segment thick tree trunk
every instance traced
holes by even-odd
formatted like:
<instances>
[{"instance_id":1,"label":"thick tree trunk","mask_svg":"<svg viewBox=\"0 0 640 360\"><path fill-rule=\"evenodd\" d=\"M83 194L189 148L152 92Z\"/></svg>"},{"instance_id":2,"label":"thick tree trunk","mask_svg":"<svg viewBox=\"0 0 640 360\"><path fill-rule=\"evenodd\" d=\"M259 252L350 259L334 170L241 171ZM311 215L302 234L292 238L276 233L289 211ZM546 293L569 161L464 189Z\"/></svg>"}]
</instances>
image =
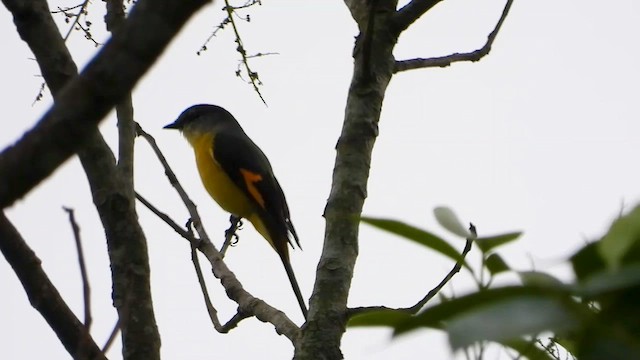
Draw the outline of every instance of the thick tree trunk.
<instances>
[{"instance_id":1,"label":"thick tree trunk","mask_svg":"<svg viewBox=\"0 0 640 360\"><path fill-rule=\"evenodd\" d=\"M343 359L339 346L346 326L347 301L358 251L359 220L367 193L367 184L373 147L378 133L378 125L382 104L387 86L391 80L394 63L392 52L397 40L397 33L393 31L392 20L398 1L363 1L346 1L353 16L361 29L354 48L354 72L349 90L342 131L336 147L337 153L330 196L324 214L326 226L323 252L317 271L317 276L310 304L309 318L302 330L300 339L296 344L295 358L299 360L308 359Z\"/></svg>"},{"instance_id":2,"label":"thick tree trunk","mask_svg":"<svg viewBox=\"0 0 640 360\"><path fill-rule=\"evenodd\" d=\"M126 142L121 148L119 169L111 151L98 131L97 124L117 102L122 104L127 94L189 17L207 1L201 0L164 2L138 1L127 23L123 23L121 34L115 34L80 76L53 20L45 0L23 2L12 0L2 0L6 7L12 12L18 32L32 50L55 99L54 105L43 119L15 145L0 153L0 173L12 175L0 177L0 203L2 207L9 206L45 178L67 158L77 151L90 183L93 199L105 229L112 269L114 304L118 310L123 336L123 359L160 359L160 341L152 306L146 239L137 219L131 166L132 152L133 123L129 122ZM56 331L74 357L78 349L74 344L87 342L76 332ZM52 318L43 313L54 329L73 329L78 326L73 318L60 316ZM121 9L122 3L113 2L114 7ZM96 351L89 347L85 350Z\"/></svg>"}]
</instances>

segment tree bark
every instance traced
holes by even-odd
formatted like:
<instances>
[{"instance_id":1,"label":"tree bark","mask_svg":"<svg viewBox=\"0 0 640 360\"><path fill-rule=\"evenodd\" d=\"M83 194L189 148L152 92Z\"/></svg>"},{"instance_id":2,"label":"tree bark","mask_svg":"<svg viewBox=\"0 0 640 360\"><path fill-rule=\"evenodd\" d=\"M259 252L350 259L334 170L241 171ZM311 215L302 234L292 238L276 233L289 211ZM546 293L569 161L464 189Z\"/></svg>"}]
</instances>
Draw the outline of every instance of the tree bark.
<instances>
[{"instance_id":1,"label":"tree bark","mask_svg":"<svg viewBox=\"0 0 640 360\"><path fill-rule=\"evenodd\" d=\"M116 103L122 101L139 78L150 66L171 38L204 1L182 1L162 4L156 1L140 1L132 12L131 20L118 25L122 32L113 37L82 74L78 75L76 67L52 18L45 0L36 0L24 3L13 0L3 0L6 7L12 12L18 32L32 50L55 99L54 107L35 128L29 132L14 146L0 154L0 173L12 175L0 178L0 201L3 207L9 205L42 180L76 150L78 154L90 184L94 201L104 227L111 261L114 304L117 308L123 335L123 359L159 359L160 339L153 311L146 239L136 217L132 175L133 131L124 131L127 135L121 148L121 168L117 168L113 154L98 131L97 124ZM67 319L58 317L52 328L69 327ZM133 129L133 121L129 119L127 129ZM68 349L74 357L77 349ZM61 338L66 345L69 341Z\"/></svg>"},{"instance_id":2,"label":"tree bark","mask_svg":"<svg viewBox=\"0 0 640 360\"><path fill-rule=\"evenodd\" d=\"M373 1L346 1L354 19L358 22L360 33L356 41L354 52L354 71L348 94L342 131L336 147L337 152L330 195L324 214L326 225L323 251L317 270L317 275L310 303L308 322L303 326L300 339L296 344L295 359L343 359L339 346L346 326L347 300L356 259L358 254L358 240L359 220L367 193L367 185L373 147L378 134L378 124L385 92L393 73L394 60L392 52L398 37L392 23L398 1L387 0Z\"/></svg>"},{"instance_id":3,"label":"tree bark","mask_svg":"<svg viewBox=\"0 0 640 360\"><path fill-rule=\"evenodd\" d=\"M42 316L56 334L73 359L84 359L107 360L104 355L91 337L86 327L80 321L64 301L59 293L42 268L40 260L27 244L15 228L0 210L0 250L7 261L12 267L23 286L32 306L39 311Z\"/></svg>"}]
</instances>

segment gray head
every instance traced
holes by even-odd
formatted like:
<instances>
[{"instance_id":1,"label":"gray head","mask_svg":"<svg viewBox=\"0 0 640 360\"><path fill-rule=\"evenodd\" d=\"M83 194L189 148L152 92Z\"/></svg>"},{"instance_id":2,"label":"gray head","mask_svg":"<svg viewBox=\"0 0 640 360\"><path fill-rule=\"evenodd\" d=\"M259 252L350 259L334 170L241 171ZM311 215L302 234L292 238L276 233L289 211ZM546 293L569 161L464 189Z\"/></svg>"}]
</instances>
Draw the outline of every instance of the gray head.
<instances>
[{"instance_id":1,"label":"gray head","mask_svg":"<svg viewBox=\"0 0 640 360\"><path fill-rule=\"evenodd\" d=\"M196 135L212 132L217 133L221 131L230 130L234 131L237 129L242 130L240 126L233 116L229 112L223 108L215 105L203 104L198 104L190 107L183 111L177 119L172 123L165 126L164 129L177 129L184 133L185 136Z\"/></svg>"}]
</instances>

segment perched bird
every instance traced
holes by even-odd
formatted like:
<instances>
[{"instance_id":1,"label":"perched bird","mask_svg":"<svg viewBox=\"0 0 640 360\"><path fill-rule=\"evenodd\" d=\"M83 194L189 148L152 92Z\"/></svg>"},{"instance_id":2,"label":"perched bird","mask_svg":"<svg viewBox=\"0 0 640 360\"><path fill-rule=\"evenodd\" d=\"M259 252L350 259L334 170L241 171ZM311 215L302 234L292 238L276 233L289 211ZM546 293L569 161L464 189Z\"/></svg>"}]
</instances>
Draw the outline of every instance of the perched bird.
<instances>
[{"instance_id":1,"label":"perched bird","mask_svg":"<svg viewBox=\"0 0 640 360\"><path fill-rule=\"evenodd\" d=\"M278 254L283 264L305 318L307 317L307 309L290 263L288 245L295 246L288 234L293 236L296 245L300 247L299 240L290 218L290 212L283 191L274 174L270 162L258 146L248 137L234 117L226 110L219 106L202 104L192 106L182 112L174 122L164 127L166 129L177 129L184 135L194 150L198 170L203 184L210 195L224 210L237 217L249 220L260 234L265 238Z\"/></svg>"}]
</instances>

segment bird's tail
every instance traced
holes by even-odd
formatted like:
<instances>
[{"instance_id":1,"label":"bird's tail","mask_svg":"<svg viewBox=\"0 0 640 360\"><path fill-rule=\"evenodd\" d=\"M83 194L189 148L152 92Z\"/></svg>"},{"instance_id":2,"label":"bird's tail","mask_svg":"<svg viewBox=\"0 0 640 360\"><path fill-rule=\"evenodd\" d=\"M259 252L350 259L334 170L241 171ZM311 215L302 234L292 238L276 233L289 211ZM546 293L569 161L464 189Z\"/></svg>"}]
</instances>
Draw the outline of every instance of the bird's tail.
<instances>
[{"instance_id":1,"label":"bird's tail","mask_svg":"<svg viewBox=\"0 0 640 360\"><path fill-rule=\"evenodd\" d=\"M308 315L308 311L301 292L289 259L285 256L281 256L282 261L286 272L296 297L305 319L306 320Z\"/></svg>"},{"instance_id":2,"label":"bird's tail","mask_svg":"<svg viewBox=\"0 0 640 360\"><path fill-rule=\"evenodd\" d=\"M292 223L288 219L280 223L274 222L267 222L274 219L257 213L247 218L253 224L256 229L269 243L278 254L283 264L300 307L306 320L308 312L296 278L289 259L289 254L288 243L294 244L289 240L288 233L290 231L296 244L300 247L298 238Z\"/></svg>"}]
</instances>

